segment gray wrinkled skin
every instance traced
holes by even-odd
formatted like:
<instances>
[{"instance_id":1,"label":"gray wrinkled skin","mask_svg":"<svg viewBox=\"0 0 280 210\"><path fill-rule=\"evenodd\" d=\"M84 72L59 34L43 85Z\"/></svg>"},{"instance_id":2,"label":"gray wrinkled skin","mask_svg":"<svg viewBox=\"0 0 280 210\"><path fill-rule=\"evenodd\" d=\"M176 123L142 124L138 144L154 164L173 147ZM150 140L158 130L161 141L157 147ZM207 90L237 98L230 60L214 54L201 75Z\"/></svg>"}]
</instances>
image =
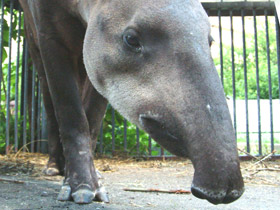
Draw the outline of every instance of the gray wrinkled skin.
<instances>
[{"instance_id":1,"label":"gray wrinkled skin","mask_svg":"<svg viewBox=\"0 0 280 210\"><path fill-rule=\"evenodd\" d=\"M96 139L99 124L104 113L107 101L125 117L147 132L164 147L175 155L188 157L192 160L195 170L192 189L194 195L215 204L232 202L242 195L244 186L240 170L234 133L222 86L212 60L210 50L211 39L209 19L198 0L88 0L80 1L76 0L48 1L34 1L22 0L21 3L26 13L30 14L29 21L34 44L39 48L42 58L56 118L59 127L66 163L66 174L76 203L87 203L94 199L95 192L103 192L99 186L94 168L90 163L92 157L88 148L90 134ZM85 65L85 69L93 87L89 86L92 94L82 85L75 88L75 81L79 81L73 72L81 72L80 68L75 68L82 57ZM91 97L79 98L78 88L82 89ZM81 109L80 102L89 101L94 97L95 101ZM99 200L106 200L105 193L99 193ZM77 60L76 65L69 65L75 57ZM88 188L78 188L82 184L87 184ZM133 37L130 45L128 41L128 35ZM72 123L70 117L68 113L74 113ZM67 106L67 113L61 108ZM91 115L95 119L91 124Z\"/></svg>"}]
</instances>

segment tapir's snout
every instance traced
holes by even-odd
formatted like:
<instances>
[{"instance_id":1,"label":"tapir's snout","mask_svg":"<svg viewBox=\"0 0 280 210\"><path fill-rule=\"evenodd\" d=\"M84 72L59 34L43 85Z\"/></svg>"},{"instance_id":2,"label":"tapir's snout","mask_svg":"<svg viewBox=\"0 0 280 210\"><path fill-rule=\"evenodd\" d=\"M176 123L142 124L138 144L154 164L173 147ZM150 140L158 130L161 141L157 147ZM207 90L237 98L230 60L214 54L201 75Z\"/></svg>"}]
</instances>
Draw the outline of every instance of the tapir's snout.
<instances>
[{"instance_id":1,"label":"tapir's snout","mask_svg":"<svg viewBox=\"0 0 280 210\"><path fill-rule=\"evenodd\" d=\"M229 154L227 152L219 151L219 148L217 146L215 154L213 151L209 153L205 151L204 157L200 156L201 159L193 159L192 163L193 162L195 170L193 181L191 189L193 195L201 199L205 199L214 204L225 204L230 203L238 199L243 194L244 190L244 184L243 179L241 174L239 161L237 155Z\"/></svg>"},{"instance_id":2,"label":"tapir's snout","mask_svg":"<svg viewBox=\"0 0 280 210\"><path fill-rule=\"evenodd\" d=\"M189 157L193 163L195 172L191 189L193 195L201 199L205 199L214 204L230 203L238 199L244 193L244 185L242 176L240 170L240 166L234 142L234 137L232 129L230 125L226 129L215 129L219 130L219 135L212 129L196 129L192 126L183 126L182 121L172 115L168 110L164 111L162 107L158 107L159 112L147 112L150 114L140 114L139 117L140 126L151 135L151 137L172 153L178 156L185 157ZM200 123L196 122L196 127L205 123L205 117L203 122L197 119ZM217 123L212 119L211 125L218 128ZM194 116L198 117L199 113ZM224 122L223 125L228 124ZM205 130L208 132L204 134Z\"/></svg>"}]
</instances>

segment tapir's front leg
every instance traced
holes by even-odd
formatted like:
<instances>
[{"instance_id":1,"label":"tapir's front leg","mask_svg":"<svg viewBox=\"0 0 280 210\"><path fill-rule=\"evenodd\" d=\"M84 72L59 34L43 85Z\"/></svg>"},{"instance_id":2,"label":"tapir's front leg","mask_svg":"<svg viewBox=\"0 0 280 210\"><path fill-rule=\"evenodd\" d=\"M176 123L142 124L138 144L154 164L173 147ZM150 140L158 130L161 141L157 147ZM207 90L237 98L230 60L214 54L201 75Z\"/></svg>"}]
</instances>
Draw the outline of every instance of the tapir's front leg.
<instances>
[{"instance_id":1,"label":"tapir's front leg","mask_svg":"<svg viewBox=\"0 0 280 210\"><path fill-rule=\"evenodd\" d=\"M57 120L65 158L66 170L66 176L65 183L59 195L59 200L68 200L72 197L76 203L90 203L97 195L96 199L104 201L108 201L106 192L99 192L99 188L100 188L93 162L92 150L90 142L90 130L86 115L82 102L79 89L79 85L76 72L77 70L76 65L78 57L67 47L64 45L63 41L56 37L58 36L52 37L53 32L51 26L46 23L44 18L40 21L39 17L37 25L43 27L39 28L40 34L38 38L39 42L39 47L44 65L55 112Z\"/></svg>"},{"instance_id":2,"label":"tapir's front leg","mask_svg":"<svg viewBox=\"0 0 280 210\"><path fill-rule=\"evenodd\" d=\"M91 147L94 151L96 147L97 139L101 126L102 120L103 120L107 105L107 101L104 97L99 94L90 82L88 77L86 77L85 82L82 88L83 90L82 96L83 104L86 114L89 125L91 137L91 143L92 143ZM107 195L103 193L106 191L104 190L106 189L100 185L102 185L100 180L99 181L100 188L96 191L96 197L97 197L101 200L106 200L106 198L102 198ZM103 178L102 177L100 173L96 168L96 171L98 179L99 179ZM83 65L80 69L84 68L84 66Z\"/></svg>"},{"instance_id":3,"label":"tapir's front leg","mask_svg":"<svg viewBox=\"0 0 280 210\"><path fill-rule=\"evenodd\" d=\"M73 61L64 47L54 40L46 40L47 46L43 44L40 47L45 67L49 85L58 122L60 134L63 146L64 154L66 162L66 183L64 183L70 187L64 186L59 196L59 200L69 200L71 195L76 203L89 203L95 198L95 192L99 187L98 181L93 162L92 151L90 141L90 136L89 125L82 104L78 85L73 72L74 70L72 64ZM102 198L106 202L107 197L100 195L98 199Z\"/></svg>"}]
</instances>

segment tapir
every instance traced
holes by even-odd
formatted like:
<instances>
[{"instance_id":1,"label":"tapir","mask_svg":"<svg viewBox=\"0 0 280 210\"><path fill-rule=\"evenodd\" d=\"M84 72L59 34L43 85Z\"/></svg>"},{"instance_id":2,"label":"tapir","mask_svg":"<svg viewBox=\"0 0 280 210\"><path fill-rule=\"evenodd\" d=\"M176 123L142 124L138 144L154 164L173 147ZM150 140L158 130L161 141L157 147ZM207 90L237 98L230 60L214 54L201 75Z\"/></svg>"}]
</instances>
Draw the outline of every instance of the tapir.
<instances>
[{"instance_id":1,"label":"tapir","mask_svg":"<svg viewBox=\"0 0 280 210\"><path fill-rule=\"evenodd\" d=\"M234 131L222 86L211 56L210 48L213 39L210 34L210 24L206 13L198 0L45 0L19 0L24 11L26 35L29 51L40 78L48 122L50 153L50 159L46 170L48 174L64 171L65 177L64 183L58 197L62 202L73 199L75 203L86 204L94 200L109 202L108 194L99 182L93 160L92 150L95 146L98 133L108 102L126 118L150 134L152 138L173 154L184 157L189 157L193 164L195 171L191 189L194 196L205 199L214 204L233 202L241 196L244 190L244 185L241 173Z\"/></svg>"}]
</instances>

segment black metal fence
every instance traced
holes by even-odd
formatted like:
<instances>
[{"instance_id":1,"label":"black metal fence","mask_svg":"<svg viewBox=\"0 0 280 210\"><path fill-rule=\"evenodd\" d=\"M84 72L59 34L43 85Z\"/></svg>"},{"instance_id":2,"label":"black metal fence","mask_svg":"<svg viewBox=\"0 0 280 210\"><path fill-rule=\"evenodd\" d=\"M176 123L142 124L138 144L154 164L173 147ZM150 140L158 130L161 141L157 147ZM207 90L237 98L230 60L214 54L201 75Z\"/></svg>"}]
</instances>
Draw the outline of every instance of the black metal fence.
<instances>
[{"instance_id":1,"label":"black metal fence","mask_svg":"<svg viewBox=\"0 0 280 210\"><path fill-rule=\"evenodd\" d=\"M237 146L246 152L256 155L262 155L276 150L275 156L280 156L280 122L277 117L280 113L280 41L279 24L273 2L224 2L219 3L202 3L209 16L212 27L212 33L215 40L212 49L212 54L223 83L228 100L236 133ZM20 149L35 152L47 152L47 136L45 114L40 91L39 81L28 55L28 46L24 39L23 22L23 14L16 0L1 0L0 41L0 99L0 153L16 152ZM164 150L145 133L121 117L118 113L108 106L107 114L103 122L96 151L103 154L118 154L148 156L167 156L172 155ZM239 155L245 155L241 151Z\"/></svg>"},{"instance_id":2,"label":"black metal fence","mask_svg":"<svg viewBox=\"0 0 280 210\"><path fill-rule=\"evenodd\" d=\"M279 122L278 118L279 108L280 69L279 62L279 23L275 9L274 2L226 2L224 3L206 3L203 5L211 19L216 18L218 23L217 29L218 33L217 41L219 46L219 60L217 68L220 72L221 77L226 93L231 98L229 105L232 111L232 117L237 139L238 147L249 153L260 155L276 150L276 156L280 154L279 139ZM223 36L224 31L223 26L224 22L228 22L228 32L227 37ZM230 65L226 65L226 59L230 60ZM226 39L228 39L228 46L227 46ZM228 89L231 84L230 90Z\"/></svg>"}]
</instances>

